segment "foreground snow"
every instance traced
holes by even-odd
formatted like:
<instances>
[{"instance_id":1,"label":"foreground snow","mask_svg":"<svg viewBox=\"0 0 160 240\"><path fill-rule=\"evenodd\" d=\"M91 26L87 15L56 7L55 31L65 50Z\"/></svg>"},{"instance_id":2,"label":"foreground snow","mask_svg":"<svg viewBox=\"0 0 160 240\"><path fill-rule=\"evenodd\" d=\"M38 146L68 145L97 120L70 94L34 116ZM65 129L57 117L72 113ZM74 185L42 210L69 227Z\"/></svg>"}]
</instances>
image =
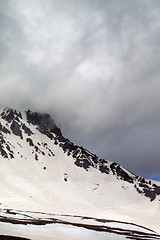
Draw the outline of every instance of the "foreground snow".
<instances>
[{"instance_id":1,"label":"foreground snow","mask_svg":"<svg viewBox=\"0 0 160 240\"><path fill-rule=\"evenodd\" d=\"M98 219L86 217L78 216L60 215L39 213L35 212L29 212L10 210L7 209L3 210L1 208L0 215L0 229L1 235L17 236L29 239L36 240L42 239L49 240L53 239L64 240L78 240L83 239L88 240L92 239L93 240L108 240L139 239L160 239L160 235L157 234L151 230L131 223L120 222L107 220L103 219Z\"/></svg>"}]
</instances>

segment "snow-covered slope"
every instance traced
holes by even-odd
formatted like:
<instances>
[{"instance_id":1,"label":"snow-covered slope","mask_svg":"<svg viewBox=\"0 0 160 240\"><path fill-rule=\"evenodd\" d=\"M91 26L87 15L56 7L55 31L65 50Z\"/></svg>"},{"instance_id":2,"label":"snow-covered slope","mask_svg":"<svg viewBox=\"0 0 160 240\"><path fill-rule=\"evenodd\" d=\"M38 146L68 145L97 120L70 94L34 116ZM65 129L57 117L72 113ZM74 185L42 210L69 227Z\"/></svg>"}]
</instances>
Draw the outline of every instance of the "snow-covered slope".
<instances>
[{"instance_id":1,"label":"snow-covered slope","mask_svg":"<svg viewBox=\"0 0 160 240\"><path fill-rule=\"evenodd\" d=\"M0 201L2 209L15 209L67 215L75 215L129 222L144 226L160 233L160 183L136 176L116 163L104 160L99 158L82 147L73 144L68 139L64 138L60 130L48 114L42 114L29 111L22 113L7 108L0 111L0 173Z\"/></svg>"}]
</instances>

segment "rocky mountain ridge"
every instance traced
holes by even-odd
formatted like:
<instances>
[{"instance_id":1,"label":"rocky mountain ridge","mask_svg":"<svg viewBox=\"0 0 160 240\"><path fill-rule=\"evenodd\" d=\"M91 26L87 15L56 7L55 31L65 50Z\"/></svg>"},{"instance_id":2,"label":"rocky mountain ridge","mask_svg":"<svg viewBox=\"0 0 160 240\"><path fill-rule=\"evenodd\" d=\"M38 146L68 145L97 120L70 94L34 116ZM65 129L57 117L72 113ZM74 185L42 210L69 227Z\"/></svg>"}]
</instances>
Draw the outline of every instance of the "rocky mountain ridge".
<instances>
[{"instance_id":1,"label":"rocky mountain ridge","mask_svg":"<svg viewBox=\"0 0 160 240\"><path fill-rule=\"evenodd\" d=\"M41 149L41 146L46 149L48 154L48 158L54 157L55 155L52 149L48 148L47 143L40 143L34 144L32 138L35 134L30 128L31 125L35 126L38 131L42 134L46 135L50 140L52 140L54 145L58 145L63 151L67 156L71 156L74 160L74 164L78 167L82 168L87 171L91 168L94 168L98 170L103 174L111 174L121 181L125 181L133 185L138 193L147 197L150 201L154 201L160 194L160 186L155 184L155 183L142 177L137 176L122 167L118 164L114 162L110 162L104 159L99 159L96 155L91 153L87 150L80 146L74 144L64 137L52 118L51 118L49 114L43 113L34 112L27 110L23 116L21 112L8 108L6 108L0 113L1 118L5 122L0 121L0 152L2 157L6 159L11 160L15 158L15 151L14 147L10 141L6 141L5 135L13 135L17 136L22 140L26 141L32 150L32 155L34 155L35 160L38 161L39 159L39 155L45 156L46 153ZM18 154L24 155L20 151ZM67 176L65 179L67 180Z\"/></svg>"}]
</instances>

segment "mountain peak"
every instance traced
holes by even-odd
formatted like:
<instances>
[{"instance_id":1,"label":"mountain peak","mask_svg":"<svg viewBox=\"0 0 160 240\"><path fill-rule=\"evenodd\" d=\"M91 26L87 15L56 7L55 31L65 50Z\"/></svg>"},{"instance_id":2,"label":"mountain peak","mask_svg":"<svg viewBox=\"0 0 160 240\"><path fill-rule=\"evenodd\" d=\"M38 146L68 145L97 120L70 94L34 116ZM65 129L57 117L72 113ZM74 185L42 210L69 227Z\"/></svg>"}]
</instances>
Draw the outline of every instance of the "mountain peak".
<instances>
[{"instance_id":1,"label":"mountain peak","mask_svg":"<svg viewBox=\"0 0 160 240\"><path fill-rule=\"evenodd\" d=\"M26 115L28 123L30 123L34 125L38 125L39 127L39 131L43 133L45 133L49 132L54 133L60 136L62 136L61 130L58 128L54 121L50 116L50 115L46 113L32 112L31 110L27 110L29 111L26 111Z\"/></svg>"}]
</instances>

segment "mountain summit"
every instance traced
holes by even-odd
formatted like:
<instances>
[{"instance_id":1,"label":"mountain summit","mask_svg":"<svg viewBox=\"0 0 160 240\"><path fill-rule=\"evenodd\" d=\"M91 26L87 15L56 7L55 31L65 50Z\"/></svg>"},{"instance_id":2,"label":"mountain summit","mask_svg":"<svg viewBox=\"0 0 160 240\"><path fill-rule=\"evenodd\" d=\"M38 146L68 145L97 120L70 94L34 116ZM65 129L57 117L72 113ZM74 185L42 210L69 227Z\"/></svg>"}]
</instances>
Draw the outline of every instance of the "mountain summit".
<instances>
[{"instance_id":1,"label":"mountain summit","mask_svg":"<svg viewBox=\"0 0 160 240\"><path fill-rule=\"evenodd\" d=\"M29 110L23 113L17 111L9 108L0 109L0 162L1 166L0 171L1 180L0 187L0 201L2 209L17 209L21 211L38 211L48 213L86 216L96 218L102 218L135 223L154 230L160 233L160 183L137 176L127 170L118 164L98 157L82 147L74 144L62 135L61 131L57 126L49 114L43 113L33 112Z\"/></svg>"}]
</instances>

